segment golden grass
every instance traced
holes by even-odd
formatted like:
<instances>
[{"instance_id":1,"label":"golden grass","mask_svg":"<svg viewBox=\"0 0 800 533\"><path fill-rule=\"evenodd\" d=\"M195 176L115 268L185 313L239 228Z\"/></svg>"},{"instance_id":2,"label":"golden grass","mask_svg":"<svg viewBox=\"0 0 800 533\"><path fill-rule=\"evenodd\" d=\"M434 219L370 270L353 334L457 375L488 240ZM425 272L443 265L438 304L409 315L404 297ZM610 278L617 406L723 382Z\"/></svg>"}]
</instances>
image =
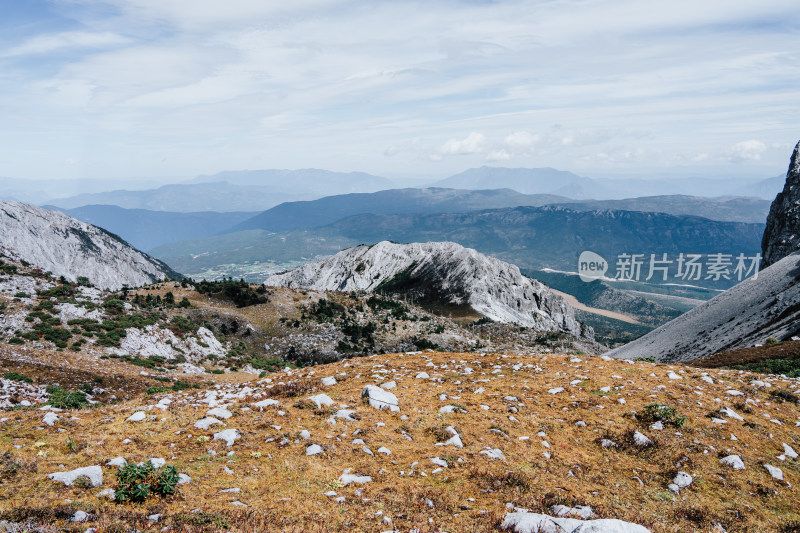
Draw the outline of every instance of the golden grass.
<instances>
[{"instance_id":1,"label":"golden grass","mask_svg":"<svg viewBox=\"0 0 800 533\"><path fill-rule=\"evenodd\" d=\"M748 386L753 374L708 369L714 385L700 380L701 370L677 365L631 364L588 357L572 363L569 356L550 356L428 352L414 355L394 354L365 357L269 376L274 387L251 376L230 377L264 395L231 402L233 415L225 424L244 435L230 448L209 438L220 426L203 431L192 428L209 407L196 401L207 392L191 390L173 394L169 411L151 410L156 420L134 423L124 421L132 412L163 397L141 397L116 405L63 414L54 428L42 428L40 411L25 410L2 413L8 419L0 425L0 453L22 465L35 464L36 473L22 467L14 474L1 465L0 512L5 519L32 520L79 532L92 525L101 531L150 530L172 527L177 531L409 531L495 531L510 504L545 513L553 503L590 505L600 517L617 518L645 525L655 532L711 531L712 524L720 523L729 531L775 531L799 517L800 462L775 460L785 442L800 450L799 406L771 401L767 391ZM82 490L46 480L46 474L105 462L118 455L137 462L161 456L194 479L174 497L123 506L95 496L101 489ZM396 380L401 412L378 411L360 402L361 391L383 369L387 380ZM684 428L651 431L633 416L655 402L675 407L690 420ZM329 411L294 407L297 401L321 392L357 411L360 421L328 423ZM696 481L677 496L665 488L678 469L691 473ZM436 447L443 425L456 427L466 447ZM713 423L708 415L725 406L734 408L748 422ZM361 487L342 487L338 479L346 468L374 479ZM638 449L625 436L637 427L657 443L653 448ZM720 456L740 454L748 469L737 473L719 464ZM71 526L66 519L76 508L91 512L93 522ZM274 407L246 410L250 403L267 397L278 398L284 417ZM730 387L746 392L751 415L733 406L742 399L725 394ZM761 466L765 462L781 468L788 483L775 482ZM506 461L492 460L480 453L485 447L502 449ZM463 406L468 413L439 414L439 408L452 402ZM347 373L337 385L323 388L318 378ZM326 453L308 458L304 452L309 443L323 445ZM447 459L449 467L434 475L430 457ZM606 435L621 444L619 448L604 449L595 442ZM69 438L86 442L87 448L73 454L66 445ZM301 396L286 395L293 381L307 384ZM114 468L104 467L104 488L114 486ZM353 439L361 437L376 456L366 455ZM146 517L156 511L165 515L157 525L150 524ZM669 370L683 371L684 380L666 379ZM346 498L345 504L324 495L329 489ZM777 378L776 385L796 387L797 381ZM413 379L419 371L427 371L434 380ZM302 428L312 433L308 442L297 438ZM240 494L220 494L220 490L238 486ZM382 445L392 450L390 457L376 452ZM562 393L548 394L553 387L566 387ZM232 507L234 499L249 507ZM584 428L574 426L579 419L588 425ZM465 365L475 371L465 376ZM238 390L234 383L221 387Z\"/></svg>"}]
</instances>

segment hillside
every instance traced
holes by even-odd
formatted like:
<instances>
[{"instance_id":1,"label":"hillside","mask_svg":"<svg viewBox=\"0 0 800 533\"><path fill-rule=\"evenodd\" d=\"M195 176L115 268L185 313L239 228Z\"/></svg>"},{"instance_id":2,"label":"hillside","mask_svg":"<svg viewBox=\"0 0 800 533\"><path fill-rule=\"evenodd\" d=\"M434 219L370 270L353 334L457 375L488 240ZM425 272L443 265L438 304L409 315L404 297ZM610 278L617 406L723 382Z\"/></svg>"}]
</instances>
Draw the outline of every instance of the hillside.
<instances>
[{"instance_id":1,"label":"hillside","mask_svg":"<svg viewBox=\"0 0 800 533\"><path fill-rule=\"evenodd\" d=\"M9 438L1 442L3 472L1 519L83 530L91 526L101 530L169 528L191 531L383 531L387 530L498 531L526 512L553 515L562 512L637 524L655 533L718 531L788 532L800 518L797 507L800 466L796 458L798 405L776 399L798 389L798 380L760 377L758 386L750 373L567 356L416 352L370 356L332 364L228 381L200 391L161 392L113 405L59 412L25 408L7 414L1 423ZM182 476L173 496L149 496L144 503L114 503L110 498L121 490L116 472L121 457L131 463L149 460ZM95 477L71 487L47 478L50 474L88 467ZM364 393L391 403L367 404Z\"/></svg>"},{"instance_id":2,"label":"hillside","mask_svg":"<svg viewBox=\"0 0 800 533\"><path fill-rule=\"evenodd\" d=\"M0 233L2 237L2 249L6 254L72 281L77 281L81 277L90 278L99 288L118 289L125 285L133 287L162 280L166 277L175 278L181 277L163 263L133 248L118 237L106 231L58 212L50 211L27 204L0 201Z\"/></svg>"},{"instance_id":3,"label":"hillside","mask_svg":"<svg viewBox=\"0 0 800 533\"><path fill-rule=\"evenodd\" d=\"M384 240L399 242L452 241L527 269L549 268L574 272L580 252L591 249L611 261L620 253L667 253L674 257L679 253L742 253L751 256L759 251L764 224L711 221L700 217L621 211L578 211L557 207L517 207L458 213L373 215L355 215L323 227L271 234L263 231L239 232L194 242L186 241L152 250L153 254L180 271L192 275L212 269L225 270L222 266L271 261L309 261L361 243L375 243ZM722 280L712 283L715 288L725 288L733 282Z\"/></svg>"}]
</instances>

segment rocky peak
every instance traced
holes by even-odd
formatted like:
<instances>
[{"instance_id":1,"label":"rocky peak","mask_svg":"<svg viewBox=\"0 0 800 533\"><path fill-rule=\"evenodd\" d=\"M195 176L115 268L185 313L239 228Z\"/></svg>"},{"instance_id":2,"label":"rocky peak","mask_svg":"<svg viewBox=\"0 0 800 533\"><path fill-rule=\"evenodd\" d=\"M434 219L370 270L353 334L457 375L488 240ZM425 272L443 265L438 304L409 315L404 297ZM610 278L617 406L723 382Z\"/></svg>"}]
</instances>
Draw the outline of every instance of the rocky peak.
<instances>
[{"instance_id":1,"label":"rocky peak","mask_svg":"<svg viewBox=\"0 0 800 533\"><path fill-rule=\"evenodd\" d=\"M763 257L762 268L766 268L800 249L800 142L797 143L792 154L784 188L782 192L778 194L771 206L762 241L762 253Z\"/></svg>"},{"instance_id":2,"label":"rocky peak","mask_svg":"<svg viewBox=\"0 0 800 533\"><path fill-rule=\"evenodd\" d=\"M46 210L27 203L0 201L0 247L13 256L72 281L82 276L87 277L91 283L100 288L116 290L125 285L133 287L163 280L165 276L175 278L179 276L166 265L137 250L118 237L100 228L77 220L59 212Z\"/></svg>"},{"instance_id":3,"label":"rocky peak","mask_svg":"<svg viewBox=\"0 0 800 533\"><path fill-rule=\"evenodd\" d=\"M384 241L372 246L363 245L345 250L320 263L305 265L289 273L271 276L265 284L293 288L336 291L364 290L397 294L420 302L427 301L445 305L468 307L479 314L498 322L517 324L543 331L561 331L577 336L592 337L591 328L584 328L574 319L574 309L562 298L538 281L524 277L516 266L451 242L438 242L399 244Z\"/></svg>"}]
</instances>

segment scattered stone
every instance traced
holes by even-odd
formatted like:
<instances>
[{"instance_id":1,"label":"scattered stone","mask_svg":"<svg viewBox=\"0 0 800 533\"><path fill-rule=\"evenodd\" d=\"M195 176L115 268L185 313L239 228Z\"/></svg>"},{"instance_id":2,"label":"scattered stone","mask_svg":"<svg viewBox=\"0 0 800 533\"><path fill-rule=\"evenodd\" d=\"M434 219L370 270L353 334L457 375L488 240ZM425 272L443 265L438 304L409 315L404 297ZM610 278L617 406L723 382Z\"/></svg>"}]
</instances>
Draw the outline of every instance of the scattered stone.
<instances>
[{"instance_id":1,"label":"scattered stone","mask_svg":"<svg viewBox=\"0 0 800 533\"><path fill-rule=\"evenodd\" d=\"M479 453L487 455L490 459L499 459L505 461L505 458L501 450L497 448L491 449L493 448L487 448Z\"/></svg>"},{"instance_id":2,"label":"scattered stone","mask_svg":"<svg viewBox=\"0 0 800 533\"><path fill-rule=\"evenodd\" d=\"M322 393L317 395L309 397L308 400L316 404L317 408L320 409L324 407L330 406L334 404L334 401L327 395Z\"/></svg>"},{"instance_id":3,"label":"scattered stone","mask_svg":"<svg viewBox=\"0 0 800 533\"><path fill-rule=\"evenodd\" d=\"M673 479L672 483L680 489L685 488L689 486L693 483L693 477L689 474L680 470Z\"/></svg>"},{"instance_id":4,"label":"scattered stone","mask_svg":"<svg viewBox=\"0 0 800 533\"><path fill-rule=\"evenodd\" d=\"M89 518L89 514L84 511L80 510L77 510L70 519L70 522L78 523L87 521Z\"/></svg>"},{"instance_id":5,"label":"scattered stone","mask_svg":"<svg viewBox=\"0 0 800 533\"><path fill-rule=\"evenodd\" d=\"M500 527L505 530L511 530L517 533L583 533L651 533L649 529L639 525L615 519L584 520L562 517L554 517L537 513L523 512L507 513Z\"/></svg>"},{"instance_id":6,"label":"scattered stone","mask_svg":"<svg viewBox=\"0 0 800 533\"><path fill-rule=\"evenodd\" d=\"M50 473L47 477L54 481L61 482L68 486L72 486L74 482L78 477L85 476L90 480L92 487L98 487L102 485L103 475L101 466L97 465L79 468L70 471Z\"/></svg>"},{"instance_id":7,"label":"scattered stone","mask_svg":"<svg viewBox=\"0 0 800 533\"><path fill-rule=\"evenodd\" d=\"M241 433L236 429L226 429L213 435L214 440L223 440L226 444L229 447L233 445L235 441L241 438Z\"/></svg>"},{"instance_id":8,"label":"scattered stone","mask_svg":"<svg viewBox=\"0 0 800 533\"><path fill-rule=\"evenodd\" d=\"M276 400L272 399L266 399L258 402L252 403L251 405L258 408L259 408L262 412L264 407L275 406L276 406L280 403Z\"/></svg>"},{"instance_id":9,"label":"scattered stone","mask_svg":"<svg viewBox=\"0 0 800 533\"><path fill-rule=\"evenodd\" d=\"M50 427L52 427L54 424L58 419L59 418L57 414L51 411L48 411L44 416L42 420L43 423Z\"/></svg>"},{"instance_id":10,"label":"scattered stone","mask_svg":"<svg viewBox=\"0 0 800 533\"><path fill-rule=\"evenodd\" d=\"M206 417L199 420L194 424L195 429L207 430L211 425L218 424L223 424L223 422L213 417Z\"/></svg>"},{"instance_id":11,"label":"scattered stone","mask_svg":"<svg viewBox=\"0 0 800 533\"><path fill-rule=\"evenodd\" d=\"M634 432L633 437L634 443L638 446L642 447L646 447L653 446L654 442L646 436L637 430Z\"/></svg>"},{"instance_id":12,"label":"scattered stone","mask_svg":"<svg viewBox=\"0 0 800 533\"><path fill-rule=\"evenodd\" d=\"M336 378L331 376L332 377L325 377L321 378L322 385L325 386L332 386L337 384L337 382Z\"/></svg>"},{"instance_id":13,"label":"scattered stone","mask_svg":"<svg viewBox=\"0 0 800 533\"><path fill-rule=\"evenodd\" d=\"M324 453L324 451L322 447L318 445L314 444L312 444L306 448L305 454L308 456L311 456Z\"/></svg>"},{"instance_id":14,"label":"scattered stone","mask_svg":"<svg viewBox=\"0 0 800 533\"><path fill-rule=\"evenodd\" d=\"M232 413L227 409L223 407L217 407L207 411L206 416L211 417L219 418L225 420L231 417Z\"/></svg>"},{"instance_id":15,"label":"scattered stone","mask_svg":"<svg viewBox=\"0 0 800 533\"><path fill-rule=\"evenodd\" d=\"M370 476L361 476L349 473L349 471L346 471L340 476L339 481L345 486L351 484L349 483L364 484L373 480Z\"/></svg>"},{"instance_id":16,"label":"scattered stone","mask_svg":"<svg viewBox=\"0 0 800 533\"><path fill-rule=\"evenodd\" d=\"M399 401L395 395L385 390L373 385L368 385L363 389L361 397L369 402L371 406L377 409L382 410L399 411Z\"/></svg>"},{"instance_id":17,"label":"scattered stone","mask_svg":"<svg viewBox=\"0 0 800 533\"><path fill-rule=\"evenodd\" d=\"M550 509L552 514L558 517L576 517L584 520L588 520L594 517L595 514L590 506L580 506L570 507L563 505L553 505Z\"/></svg>"},{"instance_id":18,"label":"scattered stone","mask_svg":"<svg viewBox=\"0 0 800 533\"><path fill-rule=\"evenodd\" d=\"M783 443L784 453L785 456L789 458L795 459L799 458L797 453L791 446L785 443Z\"/></svg>"},{"instance_id":19,"label":"scattered stone","mask_svg":"<svg viewBox=\"0 0 800 533\"><path fill-rule=\"evenodd\" d=\"M721 464L730 466L735 470L744 470L746 466L739 455L730 455L721 459L720 462Z\"/></svg>"},{"instance_id":20,"label":"scattered stone","mask_svg":"<svg viewBox=\"0 0 800 533\"><path fill-rule=\"evenodd\" d=\"M145 420L146 416L147 416L145 412L143 411L138 411L136 412L126 419L126 421L133 422L137 422Z\"/></svg>"},{"instance_id":21,"label":"scattered stone","mask_svg":"<svg viewBox=\"0 0 800 533\"><path fill-rule=\"evenodd\" d=\"M396 382L394 381L390 381L381 384L380 387L386 390L390 390L396 388L397 386Z\"/></svg>"},{"instance_id":22,"label":"scattered stone","mask_svg":"<svg viewBox=\"0 0 800 533\"><path fill-rule=\"evenodd\" d=\"M780 468L775 467L768 464L763 464L764 467L775 480L783 481L784 477L783 472Z\"/></svg>"}]
</instances>

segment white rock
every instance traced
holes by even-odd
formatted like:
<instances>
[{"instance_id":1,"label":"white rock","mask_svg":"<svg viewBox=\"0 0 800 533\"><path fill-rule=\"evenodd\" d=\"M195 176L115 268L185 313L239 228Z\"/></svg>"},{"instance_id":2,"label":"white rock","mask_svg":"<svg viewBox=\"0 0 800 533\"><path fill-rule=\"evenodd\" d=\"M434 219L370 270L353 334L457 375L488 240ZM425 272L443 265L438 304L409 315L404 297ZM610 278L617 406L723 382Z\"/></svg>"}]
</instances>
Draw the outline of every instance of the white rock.
<instances>
[{"instance_id":1,"label":"white rock","mask_svg":"<svg viewBox=\"0 0 800 533\"><path fill-rule=\"evenodd\" d=\"M682 376L679 375L673 371L669 371L666 376L670 379L674 380L678 380L683 379Z\"/></svg>"},{"instance_id":2,"label":"white rock","mask_svg":"<svg viewBox=\"0 0 800 533\"><path fill-rule=\"evenodd\" d=\"M563 387L556 387L558 388L553 388L548 390L548 393L551 394L557 394L565 390Z\"/></svg>"},{"instance_id":3,"label":"white rock","mask_svg":"<svg viewBox=\"0 0 800 533\"><path fill-rule=\"evenodd\" d=\"M663 422L659 420L652 424L651 423L650 429L653 430L660 431L664 429Z\"/></svg>"},{"instance_id":4,"label":"white rock","mask_svg":"<svg viewBox=\"0 0 800 533\"><path fill-rule=\"evenodd\" d=\"M732 396L742 396L745 394L740 391L731 389L729 390L727 390L726 393Z\"/></svg>"},{"instance_id":5,"label":"white rock","mask_svg":"<svg viewBox=\"0 0 800 533\"><path fill-rule=\"evenodd\" d=\"M784 454L786 457L794 459L798 458L798 455L796 451L789 445L783 442Z\"/></svg>"},{"instance_id":6,"label":"white rock","mask_svg":"<svg viewBox=\"0 0 800 533\"><path fill-rule=\"evenodd\" d=\"M99 492L97 495L98 498L107 498L110 500L114 501L115 499L116 494L114 489L105 489Z\"/></svg>"},{"instance_id":7,"label":"white rock","mask_svg":"<svg viewBox=\"0 0 800 533\"><path fill-rule=\"evenodd\" d=\"M638 446L642 447L646 447L654 445L654 442L646 436L637 430L634 432L633 437L634 443Z\"/></svg>"},{"instance_id":8,"label":"white rock","mask_svg":"<svg viewBox=\"0 0 800 533\"><path fill-rule=\"evenodd\" d=\"M78 523L87 521L89 518L89 514L84 511L80 510L77 510L70 519L70 522Z\"/></svg>"},{"instance_id":9,"label":"white rock","mask_svg":"<svg viewBox=\"0 0 800 533\"><path fill-rule=\"evenodd\" d=\"M364 484L373 480L370 476L361 476L347 473L343 473L338 480L345 486L351 484L349 483Z\"/></svg>"},{"instance_id":10,"label":"white rock","mask_svg":"<svg viewBox=\"0 0 800 533\"><path fill-rule=\"evenodd\" d=\"M185 484L190 483L192 482L192 478L186 474L180 473L178 475L178 484Z\"/></svg>"},{"instance_id":11,"label":"white rock","mask_svg":"<svg viewBox=\"0 0 800 533\"><path fill-rule=\"evenodd\" d=\"M328 395L324 394L317 394L317 395L309 397L308 400L316 404L317 408L320 409L324 406L326 407L334 404L334 402Z\"/></svg>"},{"instance_id":12,"label":"white rock","mask_svg":"<svg viewBox=\"0 0 800 533\"><path fill-rule=\"evenodd\" d=\"M153 468L158 469L162 467L166 464L166 460L162 458L150 458L149 461Z\"/></svg>"},{"instance_id":13,"label":"white rock","mask_svg":"<svg viewBox=\"0 0 800 533\"><path fill-rule=\"evenodd\" d=\"M377 451L379 453L381 453L387 455L391 455L392 453L388 448L384 447L380 447Z\"/></svg>"},{"instance_id":14,"label":"white rock","mask_svg":"<svg viewBox=\"0 0 800 533\"><path fill-rule=\"evenodd\" d=\"M439 409L439 413L443 414L447 414L455 412L457 409L455 406L451 405L445 405Z\"/></svg>"},{"instance_id":15,"label":"white rock","mask_svg":"<svg viewBox=\"0 0 800 533\"><path fill-rule=\"evenodd\" d=\"M214 440L221 440L225 442L228 447L232 446L237 439L241 438L241 433L236 429L226 429L213 435Z\"/></svg>"},{"instance_id":16,"label":"white rock","mask_svg":"<svg viewBox=\"0 0 800 533\"><path fill-rule=\"evenodd\" d=\"M740 456L736 455L730 455L721 459L720 462L721 464L730 466L735 470L745 470L745 465Z\"/></svg>"},{"instance_id":17,"label":"white rock","mask_svg":"<svg viewBox=\"0 0 800 533\"><path fill-rule=\"evenodd\" d=\"M127 462L125 458L120 456L110 460L106 463L107 466L122 467L126 466Z\"/></svg>"},{"instance_id":18,"label":"white rock","mask_svg":"<svg viewBox=\"0 0 800 533\"><path fill-rule=\"evenodd\" d=\"M497 448L491 449L493 448L487 448L479 453L487 455L490 459L499 459L505 461L505 458L501 450Z\"/></svg>"},{"instance_id":19,"label":"white rock","mask_svg":"<svg viewBox=\"0 0 800 533\"><path fill-rule=\"evenodd\" d=\"M42 420L42 422L48 426L52 427L54 424L58 419L59 418L57 414L51 411L48 411L44 416Z\"/></svg>"},{"instance_id":20,"label":"white rock","mask_svg":"<svg viewBox=\"0 0 800 533\"><path fill-rule=\"evenodd\" d=\"M318 445L314 444L312 444L306 448L305 454L308 456L311 456L324 453L324 451L322 447Z\"/></svg>"},{"instance_id":21,"label":"white rock","mask_svg":"<svg viewBox=\"0 0 800 533\"><path fill-rule=\"evenodd\" d=\"M225 420L231 417L232 413L227 409L223 407L216 407L206 412L206 417L213 417Z\"/></svg>"},{"instance_id":22,"label":"white rock","mask_svg":"<svg viewBox=\"0 0 800 533\"><path fill-rule=\"evenodd\" d=\"M774 479L781 481L784 479L783 471L779 468L767 464L763 464L764 467Z\"/></svg>"},{"instance_id":23,"label":"white rock","mask_svg":"<svg viewBox=\"0 0 800 533\"><path fill-rule=\"evenodd\" d=\"M336 378L331 376L332 377L325 377L321 378L322 385L325 386L332 386L337 384L337 382Z\"/></svg>"},{"instance_id":24,"label":"white rock","mask_svg":"<svg viewBox=\"0 0 800 533\"><path fill-rule=\"evenodd\" d=\"M223 422L213 417L206 417L195 422L194 427L198 429L204 430L208 429L211 425L218 424L222 424Z\"/></svg>"},{"instance_id":25,"label":"white rock","mask_svg":"<svg viewBox=\"0 0 800 533\"><path fill-rule=\"evenodd\" d=\"M145 420L146 416L147 416L145 412L143 411L137 411L129 417L126 420L130 422L137 422Z\"/></svg>"},{"instance_id":26,"label":"white rock","mask_svg":"<svg viewBox=\"0 0 800 533\"><path fill-rule=\"evenodd\" d=\"M429 379L430 377L428 373L424 372L420 372L415 375L416 380L417 379Z\"/></svg>"},{"instance_id":27,"label":"white rock","mask_svg":"<svg viewBox=\"0 0 800 533\"><path fill-rule=\"evenodd\" d=\"M563 517L554 517L537 513L521 512L507 513L500 527L505 530L510 530L518 533L651 533L649 529L639 525L614 519L582 520Z\"/></svg>"},{"instance_id":28,"label":"white rock","mask_svg":"<svg viewBox=\"0 0 800 533\"><path fill-rule=\"evenodd\" d=\"M86 476L91 482L92 487L97 487L102 485L103 475L101 466L95 465L96 466L91 466L79 468L69 471L52 473L47 476L50 480L61 482L70 487L79 476Z\"/></svg>"},{"instance_id":29,"label":"white rock","mask_svg":"<svg viewBox=\"0 0 800 533\"><path fill-rule=\"evenodd\" d=\"M450 445L461 448L463 447L463 443L460 436L457 432L452 426L448 426L445 430L451 433L452 437L443 443L437 443L436 446L445 446Z\"/></svg>"},{"instance_id":30,"label":"white rock","mask_svg":"<svg viewBox=\"0 0 800 533\"><path fill-rule=\"evenodd\" d=\"M386 390L390 390L396 388L397 386L396 382L394 381L390 381L381 384L380 387Z\"/></svg>"},{"instance_id":31,"label":"white rock","mask_svg":"<svg viewBox=\"0 0 800 533\"><path fill-rule=\"evenodd\" d=\"M266 399L250 404L254 407L259 408L262 412L264 407L275 406L279 405L279 401L272 399Z\"/></svg>"},{"instance_id":32,"label":"white rock","mask_svg":"<svg viewBox=\"0 0 800 533\"><path fill-rule=\"evenodd\" d=\"M730 418L733 418L740 421L744 421L744 418L740 415L731 409L727 407L723 407L719 412Z\"/></svg>"},{"instance_id":33,"label":"white rock","mask_svg":"<svg viewBox=\"0 0 800 533\"><path fill-rule=\"evenodd\" d=\"M693 480L692 476L685 472L681 471L677 473L672 482L681 489L688 487L692 484Z\"/></svg>"},{"instance_id":34,"label":"white rock","mask_svg":"<svg viewBox=\"0 0 800 533\"><path fill-rule=\"evenodd\" d=\"M558 517L576 517L584 520L588 520L594 517L595 514L590 506L580 506L570 507L563 505L553 505L550 509L552 514Z\"/></svg>"},{"instance_id":35,"label":"white rock","mask_svg":"<svg viewBox=\"0 0 800 533\"><path fill-rule=\"evenodd\" d=\"M309 431L307 430L301 430L299 434L302 439L306 440L310 439L311 436Z\"/></svg>"},{"instance_id":36,"label":"white rock","mask_svg":"<svg viewBox=\"0 0 800 533\"><path fill-rule=\"evenodd\" d=\"M439 458L440 457L430 458L431 463L441 467L446 468L448 467L448 463L444 460Z\"/></svg>"},{"instance_id":37,"label":"white rock","mask_svg":"<svg viewBox=\"0 0 800 533\"><path fill-rule=\"evenodd\" d=\"M379 387L372 385L367 385L363 390L361 395L362 399L366 399L372 407L382 410L399 411L399 401L395 395Z\"/></svg>"}]
</instances>

